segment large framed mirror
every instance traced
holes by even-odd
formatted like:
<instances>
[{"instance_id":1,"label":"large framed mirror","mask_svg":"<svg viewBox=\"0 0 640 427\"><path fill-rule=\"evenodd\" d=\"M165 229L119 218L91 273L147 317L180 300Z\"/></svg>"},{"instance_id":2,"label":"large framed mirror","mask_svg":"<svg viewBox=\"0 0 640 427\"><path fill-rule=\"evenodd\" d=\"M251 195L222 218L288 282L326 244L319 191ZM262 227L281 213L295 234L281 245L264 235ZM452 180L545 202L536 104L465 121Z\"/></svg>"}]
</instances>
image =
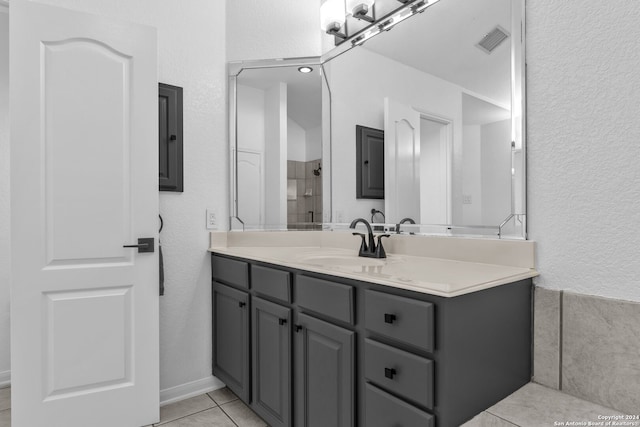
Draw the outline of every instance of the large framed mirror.
<instances>
[{"instance_id":1,"label":"large framed mirror","mask_svg":"<svg viewBox=\"0 0 640 427\"><path fill-rule=\"evenodd\" d=\"M331 93L332 215L334 228L362 216L386 231L397 231L397 224L405 220L400 231L447 235L467 235L526 238L526 201L523 75L524 71L523 0L442 0L361 44L346 50L341 46L328 53L323 63ZM382 185L382 197L362 197L362 185ZM375 130L382 136L363 143L360 135L362 127Z\"/></svg>"},{"instance_id":2,"label":"large framed mirror","mask_svg":"<svg viewBox=\"0 0 640 427\"><path fill-rule=\"evenodd\" d=\"M439 0L419 13L407 14L419 0L399 9L400 22L392 26L385 18L385 31L370 37L366 30L318 58L229 63L231 183L231 230L287 230L337 229L346 227L352 219L362 217L376 224L378 231L508 238L526 238L526 161L524 75L524 0ZM314 69L305 75L298 70L305 66Z\"/></svg>"},{"instance_id":3,"label":"large framed mirror","mask_svg":"<svg viewBox=\"0 0 640 427\"><path fill-rule=\"evenodd\" d=\"M323 147L330 146L323 139L322 107L323 88L320 57L295 59L235 62L229 64L229 82L231 181L231 230L319 230L328 219L324 217L325 208L330 206L329 192L322 192L330 179L323 174Z\"/></svg>"}]
</instances>

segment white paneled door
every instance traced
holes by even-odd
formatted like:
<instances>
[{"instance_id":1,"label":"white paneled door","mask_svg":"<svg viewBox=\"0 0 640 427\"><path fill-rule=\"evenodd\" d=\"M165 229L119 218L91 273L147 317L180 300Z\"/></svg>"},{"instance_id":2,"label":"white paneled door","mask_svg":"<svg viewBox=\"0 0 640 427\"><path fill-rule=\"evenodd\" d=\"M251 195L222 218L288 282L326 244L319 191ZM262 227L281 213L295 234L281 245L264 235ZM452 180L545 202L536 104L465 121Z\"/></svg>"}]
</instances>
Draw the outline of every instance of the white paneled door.
<instances>
[{"instance_id":1,"label":"white paneled door","mask_svg":"<svg viewBox=\"0 0 640 427\"><path fill-rule=\"evenodd\" d=\"M387 222L396 223L408 216L420 224L420 114L410 106L401 103L385 97L384 104L384 138L385 154L384 159L385 181L385 213Z\"/></svg>"},{"instance_id":2,"label":"white paneled door","mask_svg":"<svg viewBox=\"0 0 640 427\"><path fill-rule=\"evenodd\" d=\"M11 310L12 392L12 421L14 427L135 427L152 423L159 419L158 251L142 253L122 246L137 243L139 238L153 238L157 244L158 216L158 162L157 45L155 29L21 0L12 0L10 13L12 277Z\"/></svg>"}]
</instances>

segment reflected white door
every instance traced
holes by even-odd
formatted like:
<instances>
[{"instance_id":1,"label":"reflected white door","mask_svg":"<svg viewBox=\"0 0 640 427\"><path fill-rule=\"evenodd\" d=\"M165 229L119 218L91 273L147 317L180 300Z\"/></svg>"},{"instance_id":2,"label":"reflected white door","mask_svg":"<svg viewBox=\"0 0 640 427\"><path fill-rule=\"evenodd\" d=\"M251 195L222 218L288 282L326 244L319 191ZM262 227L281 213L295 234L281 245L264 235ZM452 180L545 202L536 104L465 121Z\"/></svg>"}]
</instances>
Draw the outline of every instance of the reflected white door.
<instances>
[{"instance_id":1,"label":"reflected white door","mask_svg":"<svg viewBox=\"0 0 640 427\"><path fill-rule=\"evenodd\" d=\"M385 98L384 128L385 160L385 210L386 222L395 223L406 217L412 218L416 223L420 222L420 114L409 106L400 103L389 98Z\"/></svg>"},{"instance_id":2,"label":"reflected white door","mask_svg":"<svg viewBox=\"0 0 640 427\"><path fill-rule=\"evenodd\" d=\"M139 253L122 245L137 243L138 237L158 238L158 128L156 32L153 28L115 22L100 17L20 0L12 0L10 10L12 277L11 307L12 419L14 427L142 426L159 419L158 290L158 253Z\"/></svg>"}]
</instances>

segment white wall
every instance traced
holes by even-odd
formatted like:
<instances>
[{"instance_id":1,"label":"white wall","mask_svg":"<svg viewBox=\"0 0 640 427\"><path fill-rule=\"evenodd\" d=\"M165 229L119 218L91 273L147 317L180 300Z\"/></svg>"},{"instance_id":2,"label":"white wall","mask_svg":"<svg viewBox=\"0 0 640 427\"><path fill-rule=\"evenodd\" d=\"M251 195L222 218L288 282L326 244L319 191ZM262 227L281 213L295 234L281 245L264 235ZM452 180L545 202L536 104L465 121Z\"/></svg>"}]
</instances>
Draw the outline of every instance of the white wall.
<instances>
[{"instance_id":1,"label":"white wall","mask_svg":"<svg viewBox=\"0 0 640 427\"><path fill-rule=\"evenodd\" d=\"M238 148L251 150L259 152L264 152L265 136L265 94L263 90L243 85L237 85L237 134Z\"/></svg>"},{"instance_id":2,"label":"white wall","mask_svg":"<svg viewBox=\"0 0 640 427\"><path fill-rule=\"evenodd\" d=\"M9 101L8 97L9 73L8 67L9 57L9 17L6 11L7 9L0 6L0 384L8 380L10 365L10 288L9 284L10 276L10 196L9 189L10 179L9 157L10 153L9 142Z\"/></svg>"},{"instance_id":3,"label":"white wall","mask_svg":"<svg viewBox=\"0 0 640 427\"><path fill-rule=\"evenodd\" d=\"M560 2L552 0L538 0L527 4L528 184L528 213L529 237L537 242L537 267L541 275L535 282L545 287L636 301L640 301L640 51L640 3L636 0L620 0L613 2Z\"/></svg>"},{"instance_id":4,"label":"white wall","mask_svg":"<svg viewBox=\"0 0 640 427\"><path fill-rule=\"evenodd\" d=\"M463 125L462 146L462 169L464 172L462 182L462 191L463 197L471 197L471 203L462 203L460 222L457 222L454 216L454 224L468 225L481 224L482 216L482 206L483 198L481 182L481 127L478 125ZM459 210L454 209L454 214Z\"/></svg>"},{"instance_id":5,"label":"white wall","mask_svg":"<svg viewBox=\"0 0 640 427\"><path fill-rule=\"evenodd\" d=\"M228 217L228 145L226 139L225 2L165 0L161 2L153 0L111 0L41 0L41 2L153 26L158 29L159 53L158 75L159 81L184 87L184 193L160 192L160 211L164 219L164 229L161 234L164 258L166 295L160 298L160 387L164 389L211 377L211 320L210 259L206 250L209 244L205 223L205 209L216 208L223 229L228 226L222 219Z\"/></svg>"},{"instance_id":6,"label":"white wall","mask_svg":"<svg viewBox=\"0 0 640 427\"><path fill-rule=\"evenodd\" d=\"M305 130L292 119L288 117L287 124L288 122L287 139L287 160L298 161L306 161L306 154L307 150L306 143L307 136Z\"/></svg>"},{"instance_id":7,"label":"white wall","mask_svg":"<svg viewBox=\"0 0 640 427\"><path fill-rule=\"evenodd\" d=\"M279 83L265 91L265 217L265 228L281 229L286 228L287 220L286 190L287 154L287 84Z\"/></svg>"},{"instance_id":8,"label":"white wall","mask_svg":"<svg viewBox=\"0 0 640 427\"><path fill-rule=\"evenodd\" d=\"M481 184L482 204L481 225L498 225L511 214L511 197L504 196L511 193L511 119L485 124L480 127L481 133L481 163Z\"/></svg>"},{"instance_id":9,"label":"white wall","mask_svg":"<svg viewBox=\"0 0 640 427\"><path fill-rule=\"evenodd\" d=\"M228 61L316 56L321 54L319 0L279 0L275 2L260 0L228 0L226 5L227 21L226 33Z\"/></svg>"},{"instance_id":10,"label":"white wall","mask_svg":"<svg viewBox=\"0 0 640 427\"><path fill-rule=\"evenodd\" d=\"M314 128L308 129L306 131L306 161L314 160L322 158L322 125Z\"/></svg>"},{"instance_id":11,"label":"white wall","mask_svg":"<svg viewBox=\"0 0 640 427\"><path fill-rule=\"evenodd\" d=\"M332 139L333 221L339 221L340 216L346 222L358 217L370 218L370 208L384 210L384 200L356 199L355 148L355 125L361 125L378 129L384 129L384 97L390 97L397 101L411 106L424 112L453 120L454 150L454 177L459 177L462 172L460 165L455 156L461 156L462 112L462 99L460 87L389 59L365 49L357 48L330 61L326 69L332 96L331 125ZM453 186L453 195L460 194L460 178ZM462 197L457 197L459 206ZM407 85L408 80L415 84Z\"/></svg>"}]
</instances>

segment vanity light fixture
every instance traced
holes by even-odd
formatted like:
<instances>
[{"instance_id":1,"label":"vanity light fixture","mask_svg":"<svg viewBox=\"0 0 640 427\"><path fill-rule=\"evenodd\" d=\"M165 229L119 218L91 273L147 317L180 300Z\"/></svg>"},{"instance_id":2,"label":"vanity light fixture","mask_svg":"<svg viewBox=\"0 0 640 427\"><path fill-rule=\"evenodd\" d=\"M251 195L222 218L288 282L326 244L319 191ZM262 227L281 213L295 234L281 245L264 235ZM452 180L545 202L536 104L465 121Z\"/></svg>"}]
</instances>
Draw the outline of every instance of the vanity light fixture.
<instances>
[{"instance_id":1,"label":"vanity light fixture","mask_svg":"<svg viewBox=\"0 0 640 427\"><path fill-rule=\"evenodd\" d=\"M366 21L372 23L375 21L375 18L373 6L376 0L347 0L347 10L351 11L352 16L357 19Z\"/></svg>"},{"instance_id":2,"label":"vanity light fixture","mask_svg":"<svg viewBox=\"0 0 640 427\"><path fill-rule=\"evenodd\" d=\"M310 73L313 71L313 68L308 66L300 66L302 67L298 67L298 71L303 74Z\"/></svg>"},{"instance_id":3,"label":"vanity light fixture","mask_svg":"<svg viewBox=\"0 0 640 427\"><path fill-rule=\"evenodd\" d=\"M321 5L320 11L321 19L321 29L327 33L327 34L335 36L341 39L346 39L347 37L345 23L346 16L344 0L325 0Z\"/></svg>"}]
</instances>

